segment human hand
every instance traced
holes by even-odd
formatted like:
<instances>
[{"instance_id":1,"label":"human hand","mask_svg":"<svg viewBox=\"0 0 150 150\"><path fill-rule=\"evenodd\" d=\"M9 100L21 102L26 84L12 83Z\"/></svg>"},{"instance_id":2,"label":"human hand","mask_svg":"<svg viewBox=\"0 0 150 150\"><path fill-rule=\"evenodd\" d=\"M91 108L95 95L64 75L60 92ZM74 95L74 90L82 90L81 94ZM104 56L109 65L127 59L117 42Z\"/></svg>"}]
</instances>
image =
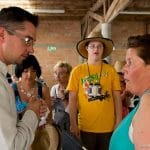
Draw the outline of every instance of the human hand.
<instances>
[{"instance_id":1,"label":"human hand","mask_svg":"<svg viewBox=\"0 0 150 150\"><path fill-rule=\"evenodd\" d=\"M42 99L40 99L41 103L40 110L40 117L44 117L49 109L48 108L47 103Z\"/></svg>"},{"instance_id":2,"label":"human hand","mask_svg":"<svg viewBox=\"0 0 150 150\"><path fill-rule=\"evenodd\" d=\"M44 116L47 110L47 106L44 100L38 99L34 97L31 99L30 98L30 102L28 104L27 110L31 110L35 112L38 118L40 118Z\"/></svg>"},{"instance_id":3,"label":"human hand","mask_svg":"<svg viewBox=\"0 0 150 150\"><path fill-rule=\"evenodd\" d=\"M80 138L80 131L77 125L78 124L73 124L75 125L70 125L70 132L78 138Z\"/></svg>"},{"instance_id":4,"label":"human hand","mask_svg":"<svg viewBox=\"0 0 150 150\"><path fill-rule=\"evenodd\" d=\"M47 120L46 120L50 112L48 108L47 109L47 110L44 116L40 118L39 126L41 126L47 123Z\"/></svg>"}]
</instances>

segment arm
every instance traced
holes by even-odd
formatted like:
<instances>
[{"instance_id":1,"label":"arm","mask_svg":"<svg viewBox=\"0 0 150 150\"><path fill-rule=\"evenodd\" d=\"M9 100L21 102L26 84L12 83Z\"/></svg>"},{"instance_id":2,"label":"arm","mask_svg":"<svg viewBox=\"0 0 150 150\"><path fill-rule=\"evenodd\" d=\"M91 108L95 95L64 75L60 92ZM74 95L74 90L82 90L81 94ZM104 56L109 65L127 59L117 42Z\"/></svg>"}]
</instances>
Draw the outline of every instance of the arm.
<instances>
[{"instance_id":1,"label":"arm","mask_svg":"<svg viewBox=\"0 0 150 150\"><path fill-rule=\"evenodd\" d=\"M50 97L55 97L56 95L56 86L54 84L50 89L49 87L50 91Z\"/></svg>"},{"instance_id":2,"label":"arm","mask_svg":"<svg viewBox=\"0 0 150 150\"><path fill-rule=\"evenodd\" d=\"M46 108L47 108L43 101L41 101L33 100L28 106L26 111L23 116L21 120L18 120L17 117L16 107L15 102L15 98L13 90L8 83L0 73L0 75L0 122L0 129L1 133L0 140L0 144L1 146L1 141L5 141L2 143L6 143L5 147L2 149L15 150L28 150L32 143L34 139L34 134L37 127L39 118L45 115Z\"/></svg>"},{"instance_id":3,"label":"arm","mask_svg":"<svg viewBox=\"0 0 150 150\"><path fill-rule=\"evenodd\" d=\"M0 123L1 135L0 137L3 137L3 139L0 139L0 143L2 141L4 141L6 144L4 148L11 150L17 150L22 149L27 150L30 146L31 145L34 138L34 133L37 127L38 123L38 118L36 114L31 110L27 110L24 115L22 119L23 120L17 121L17 115L15 107L15 99L13 91L11 87L7 83L0 81L0 104L1 102L0 109ZM38 105L35 109L37 112L39 109L40 105ZM38 104L41 102L37 102Z\"/></svg>"},{"instance_id":4,"label":"arm","mask_svg":"<svg viewBox=\"0 0 150 150\"><path fill-rule=\"evenodd\" d=\"M136 115L135 113L135 118L134 116L132 124L133 126L133 142L135 146L135 149L138 150L150 150L150 107L149 109L150 105L150 94L145 94L141 99L141 101L138 109Z\"/></svg>"},{"instance_id":5,"label":"arm","mask_svg":"<svg viewBox=\"0 0 150 150\"><path fill-rule=\"evenodd\" d=\"M43 86L42 90L43 94L43 98L45 101L49 109L50 113L49 112L47 122L50 122L51 124L52 120L52 112L51 105L51 101L49 89L46 85L44 86Z\"/></svg>"},{"instance_id":6,"label":"arm","mask_svg":"<svg viewBox=\"0 0 150 150\"><path fill-rule=\"evenodd\" d=\"M115 114L116 118L115 129L121 121L122 119L122 103L120 93L120 91L113 91L112 94L113 94L114 104Z\"/></svg>"},{"instance_id":7,"label":"arm","mask_svg":"<svg viewBox=\"0 0 150 150\"><path fill-rule=\"evenodd\" d=\"M77 92L71 91L69 91L69 108L70 122L70 129L73 134L78 137L79 137L79 131L77 121L77 107L78 109L77 104Z\"/></svg>"},{"instance_id":8,"label":"arm","mask_svg":"<svg viewBox=\"0 0 150 150\"><path fill-rule=\"evenodd\" d=\"M47 104L49 109L51 110L51 101L50 97L49 88L47 86L43 86L42 90L43 94L43 98Z\"/></svg>"}]
</instances>

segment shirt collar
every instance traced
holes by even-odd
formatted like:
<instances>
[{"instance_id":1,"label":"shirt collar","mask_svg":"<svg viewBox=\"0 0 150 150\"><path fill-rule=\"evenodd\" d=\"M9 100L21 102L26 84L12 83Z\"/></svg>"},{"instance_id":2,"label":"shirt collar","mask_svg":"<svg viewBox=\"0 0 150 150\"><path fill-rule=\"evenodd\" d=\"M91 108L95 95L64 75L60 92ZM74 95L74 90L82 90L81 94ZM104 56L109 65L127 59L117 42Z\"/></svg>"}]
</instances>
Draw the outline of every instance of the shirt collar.
<instances>
[{"instance_id":1,"label":"shirt collar","mask_svg":"<svg viewBox=\"0 0 150 150\"><path fill-rule=\"evenodd\" d=\"M8 72L8 68L6 64L1 61L0 62L0 73L2 73L5 77L7 73Z\"/></svg>"}]
</instances>

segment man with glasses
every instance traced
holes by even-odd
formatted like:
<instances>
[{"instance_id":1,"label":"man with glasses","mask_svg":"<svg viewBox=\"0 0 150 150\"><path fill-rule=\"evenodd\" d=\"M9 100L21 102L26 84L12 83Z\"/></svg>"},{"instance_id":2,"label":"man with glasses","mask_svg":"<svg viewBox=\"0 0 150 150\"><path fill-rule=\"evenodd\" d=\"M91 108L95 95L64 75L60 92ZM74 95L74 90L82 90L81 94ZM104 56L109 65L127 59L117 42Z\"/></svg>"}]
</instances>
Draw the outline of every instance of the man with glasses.
<instances>
[{"instance_id":1,"label":"man with glasses","mask_svg":"<svg viewBox=\"0 0 150 150\"><path fill-rule=\"evenodd\" d=\"M38 25L38 17L20 8L16 7L11 7L7 8L3 8L0 12L0 141L1 149L6 150L28 150L33 141L34 137L34 133L38 125L38 120L39 122L40 117L44 116L47 109L46 104L42 101L38 101L32 98L22 119L18 122L17 115L15 105L15 100L14 93L8 82L6 77L7 71L7 65L21 63L29 54L34 52L33 45L36 39L36 29Z\"/></svg>"},{"instance_id":2,"label":"man with glasses","mask_svg":"<svg viewBox=\"0 0 150 150\"><path fill-rule=\"evenodd\" d=\"M108 150L109 146L109 142L111 135L113 131L117 126L121 120L122 114L121 107L120 88L120 84L118 75L114 68L110 64L103 63L103 59L108 56L112 52L113 48L113 44L112 40L104 38L98 33L93 32L86 38L82 40L77 43L77 50L79 54L87 60L86 62L77 66L72 70L67 88L69 92L69 104L70 122L71 126L70 129L72 133L78 137L80 137L83 142L88 150ZM76 117L78 111L78 122Z\"/></svg>"}]
</instances>

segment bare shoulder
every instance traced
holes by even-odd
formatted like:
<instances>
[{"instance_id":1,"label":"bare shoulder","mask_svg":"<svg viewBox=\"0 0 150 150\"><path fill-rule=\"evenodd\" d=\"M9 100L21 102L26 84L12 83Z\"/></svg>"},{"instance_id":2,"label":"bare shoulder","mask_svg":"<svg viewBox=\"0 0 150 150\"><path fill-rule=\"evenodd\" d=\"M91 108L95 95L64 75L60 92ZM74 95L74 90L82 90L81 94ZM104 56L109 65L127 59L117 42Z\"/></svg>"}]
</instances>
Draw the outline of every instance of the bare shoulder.
<instances>
[{"instance_id":1,"label":"bare shoulder","mask_svg":"<svg viewBox=\"0 0 150 150\"><path fill-rule=\"evenodd\" d=\"M49 89L49 88L45 83L44 85L43 83L42 88L45 90Z\"/></svg>"},{"instance_id":2,"label":"bare shoulder","mask_svg":"<svg viewBox=\"0 0 150 150\"><path fill-rule=\"evenodd\" d=\"M42 91L44 95L50 94L49 91L49 87L47 85L43 85L42 87Z\"/></svg>"},{"instance_id":3,"label":"bare shoulder","mask_svg":"<svg viewBox=\"0 0 150 150\"><path fill-rule=\"evenodd\" d=\"M135 146L138 149L142 148L141 147L141 145L150 143L150 118L149 120L150 112L150 94L148 93L143 95L140 101L139 108L140 109L138 109L133 121L133 126L134 130L133 135Z\"/></svg>"},{"instance_id":4,"label":"bare shoulder","mask_svg":"<svg viewBox=\"0 0 150 150\"><path fill-rule=\"evenodd\" d=\"M143 95L141 99L141 107L147 108L147 106L150 110L150 93L147 93Z\"/></svg>"},{"instance_id":5,"label":"bare shoulder","mask_svg":"<svg viewBox=\"0 0 150 150\"><path fill-rule=\"evenodd\" d=\"M144 115L148 113L150 114L150 93L147 93L143 95L140 100L139 108L137 112L137 116L138 115L146 116ZM144 118L143 116L142 118Z\"/></svg>"}]
</instances>

